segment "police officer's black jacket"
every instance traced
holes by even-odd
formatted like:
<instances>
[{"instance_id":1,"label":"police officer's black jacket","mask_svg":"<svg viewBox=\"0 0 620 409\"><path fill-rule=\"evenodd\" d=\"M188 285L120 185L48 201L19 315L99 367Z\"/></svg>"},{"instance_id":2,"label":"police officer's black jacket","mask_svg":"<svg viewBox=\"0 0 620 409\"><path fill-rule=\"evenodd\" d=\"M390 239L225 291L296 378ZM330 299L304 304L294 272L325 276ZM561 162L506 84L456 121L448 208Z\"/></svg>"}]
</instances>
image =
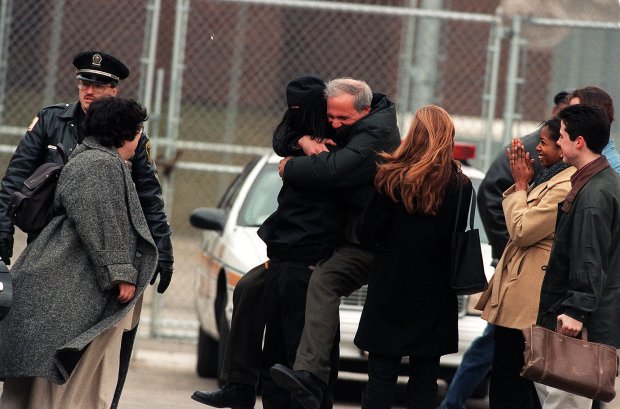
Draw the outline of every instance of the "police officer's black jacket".
<instances>
[{"instance_id":1,"label":"police officer's black jacket","mask_svg":"<svg viewBox=\"0 0 620 409\"><path fill-rule=\"evenodd\" d=\"M395 106L384 94L374 93L370 113L353 124L344 132L339 133L333 137L337 143L337 148L329 152L323 152L317 155L296 157L288 161L284 169L283 182L301 191L316 191L326 195L330 200L339 203L341 221L337 226L342 228L342 220L349 215L359 215L368 204L374 193L374 179L376 172L377 152L392 151L400 142L400 136L397 124ZM286 153L282 149L288 144L279 142L280 154ZM316 215L316 219L329 216L325 213Z\"/></svg>"},{"instance_id":2,"label":"police officer's black jacket","mask_svg":"<svg viewBox=\"0 0 620 409\"><path fill-rule=\"evenodd\" d=\"M48 148L62 142L68 154L72 153L78 143L82 142L83 136L80 130L84 115L79 101L69 104L59 104L46 107L40 111L16 149L1 184L0 195L0 232L13 234L14 228L8 212L12 193L20 188L23 182L39 165L49 162L62 163L60 156L56 151ZM149 228L159 251L159 260L173 262L172 246L170 239L171 230L166 217L160 184L158 180L154 163L149 156L147 145L149 141L147 135L142 133L139 144L132 159L132 175Z\"/></svg>"}]
</instances>

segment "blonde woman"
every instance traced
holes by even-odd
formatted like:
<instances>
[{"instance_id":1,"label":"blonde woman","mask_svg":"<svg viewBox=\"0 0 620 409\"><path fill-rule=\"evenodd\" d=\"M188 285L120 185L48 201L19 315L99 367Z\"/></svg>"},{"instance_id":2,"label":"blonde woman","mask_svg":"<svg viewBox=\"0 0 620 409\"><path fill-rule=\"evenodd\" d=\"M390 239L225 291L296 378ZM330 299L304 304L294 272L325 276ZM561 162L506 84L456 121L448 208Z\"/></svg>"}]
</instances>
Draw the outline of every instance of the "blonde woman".
<instances>
[{"instance_id":1,"label":"blonde woman","mask_svg":"<svg viewBox=\"0 0 620 409\"><path fill-rule=\"evenodd\" d=\"M465 228L469 199L472 191L471 182L461 173L460 164L453 158L454 132L453 122L445 110L437 106L430 105L421 108L415 114L408 134L394 153L381 155L384 162L379 165L375 183L377 191L374 198L358 226L357 233L362 244L375 250L375 265L369 279L368 293L355 340L356 345L369 352L369 380L362 399L362 409L382 409L391 407L400 363L403 356L409 356L409 381L407 387L407 408L434 408L436 404L437 382L440 356L457 351L458 334L457 321L457 297L450 285L450 258L451 238L456 220L458 197L458 186L462 185L463 198L457 227L460 232Z\"/></svg>"}]
</instances>

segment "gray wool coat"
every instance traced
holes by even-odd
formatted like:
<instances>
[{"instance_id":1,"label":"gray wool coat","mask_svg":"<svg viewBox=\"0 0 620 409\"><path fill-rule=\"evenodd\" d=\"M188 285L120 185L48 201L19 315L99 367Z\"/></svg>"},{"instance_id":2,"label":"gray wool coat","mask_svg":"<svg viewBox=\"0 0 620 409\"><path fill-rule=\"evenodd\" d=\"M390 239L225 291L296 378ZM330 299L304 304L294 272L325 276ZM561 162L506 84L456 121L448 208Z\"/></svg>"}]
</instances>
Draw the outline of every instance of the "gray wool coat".
<instances>
[{"instance_id":1,"label":"gray wool coat","mask_svg":"<svg viewBox=\"0 0 620 409\"><path fill-rule=\"evenodd\" d=\"M17 377L41 377L59 385L66 382L82 353L92 340L117 323L130 309L141 296L154 273L158 257L157 250L150 233L128 168L115 149L101 146L94 139L86 138L63 169L58 182L54 205L65 210L64 214L54 217L37 238L29 244L11 270L14 288L14 304L9 314L0 324L0 378ZM116 301L118 281L136 283L135 299L125 305Z\"/></svg>"}]
</instances>

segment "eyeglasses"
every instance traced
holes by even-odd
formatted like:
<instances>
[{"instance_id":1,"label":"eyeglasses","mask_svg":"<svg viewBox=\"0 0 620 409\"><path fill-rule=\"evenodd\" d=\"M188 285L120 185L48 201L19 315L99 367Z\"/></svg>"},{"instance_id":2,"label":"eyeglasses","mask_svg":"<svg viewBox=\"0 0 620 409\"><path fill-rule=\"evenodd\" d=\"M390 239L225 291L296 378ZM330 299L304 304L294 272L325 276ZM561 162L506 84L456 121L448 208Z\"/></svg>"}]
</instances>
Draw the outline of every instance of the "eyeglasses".
<instances>
[{"instance_id":1,"label":"eyeglasses","mask_svg":"<svg viewBox=\"0 0 620 409\"><path fill-rule=\"evenodd\" d=\"M77 84L79 90L85 90L89 88L89 87L92 88L93 92L96 93L102 93L108 88L113 88L114 84L104 83L99 83L88 81L83 80L79 80L78 79Z\"/></svg>"}]
</instances>

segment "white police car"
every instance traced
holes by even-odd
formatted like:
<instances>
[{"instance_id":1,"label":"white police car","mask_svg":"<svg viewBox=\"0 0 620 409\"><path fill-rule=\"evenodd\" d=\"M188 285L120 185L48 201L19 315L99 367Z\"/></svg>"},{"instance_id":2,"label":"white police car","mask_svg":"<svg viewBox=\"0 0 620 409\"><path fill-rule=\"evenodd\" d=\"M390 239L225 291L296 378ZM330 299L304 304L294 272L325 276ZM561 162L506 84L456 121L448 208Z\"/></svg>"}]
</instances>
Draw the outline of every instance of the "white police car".
<instances>
[{"instance_id":1,"label":"white police car","mask_svg":"<svg viewBox=\"0 0 620 409\"><path fill-rule=\"evenodd\" d=\"M200 376L217 377L228 333L232 311L232 291L243 274L266 260L266 247L257 234L258 227L277 207L277 196L282 184L277 168L280 158L274 154L268 154L251 161L230 185L216 208L198 208L190 215L190 224L203 230L203 238L200 267L196 271L195 296L200 326L199 334L197 371ZM356 373L366 373L366 354L353 344L366 294L366 286L350 296L342 299L340 310L341 339L340 344L340 376L356 377ZM459 352L442 357L440 377L449 382L460 362L463 353L474 339L482 333L486 324L473 309L474 297L459 296ZM476 221L481 233L482 250L488 277L494 272L491 266L491 251L480 222ZM480 171L464 165L463 170L476 189L485 175ZM470 145L457 145L454 156L462 160L473 157L474 147Z\"/></svg>"}]
</instances>

